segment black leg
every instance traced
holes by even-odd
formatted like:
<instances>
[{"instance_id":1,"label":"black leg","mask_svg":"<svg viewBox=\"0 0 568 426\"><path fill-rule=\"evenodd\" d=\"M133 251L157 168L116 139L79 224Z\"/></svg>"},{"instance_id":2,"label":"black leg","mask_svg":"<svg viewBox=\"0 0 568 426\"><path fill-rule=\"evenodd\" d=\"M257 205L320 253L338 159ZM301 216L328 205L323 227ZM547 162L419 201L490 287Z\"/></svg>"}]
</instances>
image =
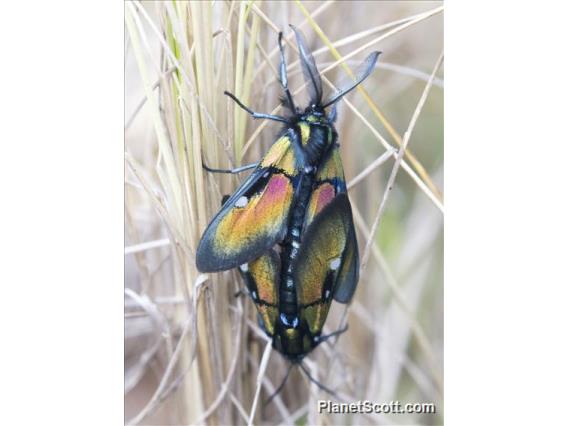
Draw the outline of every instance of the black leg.
<instances>
[{"instance_id":1,"label":"black leg","mask_svg":"<svg viewBox=\"0 0 568 426\"><path fill-rule=\"evenodd\" d=\"M255 112L246 106L232 94L226 91L223 93L228 96L236 102L239 106L250 114L251 114L254 119L268 119L276 121L283 122L289 124L289 122L286 118L279 116Z\"/></svg>"},{"instance_id":2,"label":"black leg","mask_svg":"<svg viewBox=\"0 0 568 426\"><path fill-rule=\"evenodd\" d=\"M336 393L322 384L318 381L313 378L303 364L304 363L300 363L299 365L303 372L304 372L311 382L315 383L318 387L327 393L331 395L337 399L338 397Z\"/></svg>"},{"instance_id":3,"label":"black leg","mask_svg":"<svg viewBox=\"0 0 568 426\"><path fill-rule=\"evenodd\" d=\"M268 406L271 403L275 396L279 394L282 390L288 378L292 368L294 364L290 364L290 365L283 380L276 390L270 396L265 402L264 400L264 407Z\"/></svg>"},{"instance_id":4,"label":"black leg","mask_svg":"<svg viewBox=\"0 0 568 426\"><path fill-rule=\"evenodd\" d=\"M237 298L238 298L245 295L245 291L241 289L238 290L238 291L234 293L234 297Z\"/></svg>"},{"instance_id":5,"label":"black leg","mask_svg":"<svg viewBox=\"0 0 568 426\"><path fill-rule=\"evenodd\" d=\"M343 328L338 330L327 335L321 336L319 337L318 342L320 343L324 342L332 337L337 336L347 331L348 327L347 325Z\"/></svg>"},{"instance_id":6,"label":"black leg","mask_svg":"<svg viewBox=\"0 0 568 426\"><path fill-rule=\"evenodd\" d=\"M294 104L293 99L288 87L287 72L283 46L282 43L282 32L280 32L278 41L280 52L280 66L279 73L280 81L284 89L287 99L289 106L293 113L297 112Z\"/></svg>"},{"instance_id":7,"label":"black leg","mask_svg":"<svg viewBox=\"0 0 568 426\"><path fill-rule=\"evenodd\" d=\"M201 163L203 164L203 168L209 172L214 173L224 173L237 174L256 167L258 166L259 162L258 162L246 165L233 169L216 169L208 167L205 163Z\"/></svg>"},{"instance_id":8,"label":"black leg","mask_svg":"<svg viewBox=\"0 0 568 426\"><path fill-rule=\"evenodd\" d=\"M337 104L333 104L332 107L332 108L328 117L329 122L333 123L336 121L337 117Z\"/></svg>"}]
</instances>

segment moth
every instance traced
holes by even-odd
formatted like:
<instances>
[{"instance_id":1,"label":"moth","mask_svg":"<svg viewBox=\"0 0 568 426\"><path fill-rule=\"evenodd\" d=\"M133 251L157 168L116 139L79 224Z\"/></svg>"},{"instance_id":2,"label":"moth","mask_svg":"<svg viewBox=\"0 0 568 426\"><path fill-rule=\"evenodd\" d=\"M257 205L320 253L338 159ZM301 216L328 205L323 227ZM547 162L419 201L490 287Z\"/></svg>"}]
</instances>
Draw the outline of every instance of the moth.
<instances>
[{"instance_id":1,"label":"moth","mask_svg":"<svg viewBox=\"0 0 568 426\"><path fill-rule=\"evenodd\" d=\"M322 81L313 57L302 34L293 25L301 66L309 97L309 104L304 110L296 107L288 85L286 65L281 32L278 40L280 51L279 79L284 92L282 100L286 115L272 115L254 112L230 93L224 92L254 118L274 120L285 124L279 136L260 162L233 170L207 169L213 172L238 172L254 169L223 205L204 232L196 252L196 266L202 272L216 272L238 267L249 293L257 308L260 326L272 340L273 347L294 364L301 364L301 359L323 341L346 330L321 335L332 300L347 304L353 296L358 282L359 258L357 242L339 149L338 134L334 126L337 102L369 76L375 66L380 52L372 52L358 68L354 77L323 101Z\"/></svg>"}]
</instances>

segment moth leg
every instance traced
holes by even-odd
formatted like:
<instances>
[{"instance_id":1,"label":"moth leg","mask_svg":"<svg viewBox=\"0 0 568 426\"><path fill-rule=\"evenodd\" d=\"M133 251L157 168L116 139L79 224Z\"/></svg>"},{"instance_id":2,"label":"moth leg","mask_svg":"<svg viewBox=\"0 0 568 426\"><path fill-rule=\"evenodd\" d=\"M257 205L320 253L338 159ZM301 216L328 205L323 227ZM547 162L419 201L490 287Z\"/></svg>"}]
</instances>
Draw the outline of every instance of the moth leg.
<instances>
[{"instance_id":1,"label":"moth leg","mask_svg":"<svg viewBox=\"0 0 568 426\"><path fill-rule=\"evenodd\" d=\"M279 78L287 98L288 103L290 108L292 112L296 113L296 108L294 104L292 96L289 90L288 85L287 72L285 59L284 50L282 43L282 39L283 35L280 31L278 41L280 52L280 61Z\"/></svg>"},{"instance_id":2,"label":"moth leg","mask_svg":"<svg viewBox=\"0 0 568 426\"><path fill-rule=\"evenodd\" d=\"M239 298L245 295L246 295L246 291L242 289L240 289L234 293L234 297L237 298Z\"/></svg>"},{"instance_id":3,"label":"moth leg","mask_svg":"<svg viewBox=\"0 0 568 426\"><path fill-rule=\"evenodd\" d=\"M249 170L258 166L259 162L258 162L246 165L237 168L231 169L217 169L211 168L204 163L202 163L202 167L207 171L213 173L225 173L236 174Z\"/></svg>"},{"instance_id":4,"label":"moth leg","mask_svg":"<svg viewBox=\"0 0 568 426\"><path fill-rule=\"evenodd\" d=\"M347 331L348 327L348 325L344 325L346 326L341 329L337 330L327 335L321 336L319 336L318 341L318 343L320 343L324 342L332 337L337 336Z\"/></svg>"},{"instance_id":5,"label":"moth leg","mask_svg":"<svg viewBox=\"0 0 568 426\"><path fill-rule=\"evenodd\" d=\"M328 117L329 122L333 123L336 121L337 117L337 105L336 103L332 105L332 108Z\"/></svg>"},{"instance_id":6,"label":"moth leg","mask_svg":"<svg viewBox=\"0 0 568 426\"><path fill-rule=\"evenodd\" d=\"M282 391L291 371L294 364L290 364L285 376L281 383L278 387L266 401L264 401L263 408L263 409L269 405L276 395L277 395Z\"/></svg>"},{"instance_id":7,"label":"moth leg","mask_svg":"<svg viewBox=\"0 0 568 426\"><path fill-rule=\"evenodd\" d=\"M257 311L257 322L259 326L267 336L272 336L268 331L266 327L265 323L261 315Z\"/></svg>"},{"instance_id":8,"label":"moth leg","mask_svg":"<svg viewBox=\"0 0 568 426\"><path fill-rule=\"evenodd\" d=\"M234 101L243 109L251 115L255 119L268 119L276 121L283 122L289 124L289 122L286 118L279 116L255 112L246 106L232 94L230 92L224 91L224 94L230 97Z\"/></svg>"},{"instance_id":9,"label":"moth leg","mask_svg":"<svg viewBox=\"0 0 568 426\"><path fill-rule=\"evenodd\" d=\"M320 382L315 379L310 373L304 365L305 364L301 363L299 365L302 370L306 375L310 381L317 385L320 389L324 391L337 399L338 399L338 397L336 393L332 390L325 386Z\"/></svg>"}]
</instances>

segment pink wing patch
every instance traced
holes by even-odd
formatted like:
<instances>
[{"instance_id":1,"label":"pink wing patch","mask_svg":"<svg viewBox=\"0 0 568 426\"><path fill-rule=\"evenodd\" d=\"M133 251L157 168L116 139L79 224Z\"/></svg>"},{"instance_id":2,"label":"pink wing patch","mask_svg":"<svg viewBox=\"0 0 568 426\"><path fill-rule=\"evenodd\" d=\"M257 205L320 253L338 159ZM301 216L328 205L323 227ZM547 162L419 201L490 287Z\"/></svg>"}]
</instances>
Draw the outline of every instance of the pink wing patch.
<instances>
[{"instance_id":1,"label":"pink wing patch","mask_svg":"<svg viewBox=\"0 0 568 426\"><path fill-rule=\"evenodd\" d=\"M281 201L281 199L288 189L290 183L287 177L279 174L274 174L271 178L267 185L264 196L267 200L264 202L271 203L277 201Z\"/></svg>"},{"instance_id":2,"label":"pink wing patch","mask_svg":"<svg viewBox=\"0 0 568 426\"><path fill-rule=\"evenodd\" d=\"M336 195L335 189L333 185L327 182L326 182L318 186L313 192L309 204L306 219L305 226L309 225L317 214L328 204L333 200Z\"/></svg>"}]
</instances>

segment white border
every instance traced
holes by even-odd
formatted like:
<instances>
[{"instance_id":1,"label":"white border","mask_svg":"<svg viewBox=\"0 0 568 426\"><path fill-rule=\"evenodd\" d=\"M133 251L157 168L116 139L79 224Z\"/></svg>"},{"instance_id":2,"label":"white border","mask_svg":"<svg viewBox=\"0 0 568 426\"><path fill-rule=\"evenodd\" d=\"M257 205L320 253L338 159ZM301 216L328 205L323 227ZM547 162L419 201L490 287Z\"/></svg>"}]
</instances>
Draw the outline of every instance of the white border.
<instances>
[{"instance_id":1,"label":"white border","mask_svg":"<svg viewBox=\"0 0 568 426\"><path fill-rule=\"evenodd\" d=\"M1 131L0 178L2 203L0 244L2 248L0 314L2 346L0 358L1 417L4 424L114 425L123 423L123 74L123 4L119 2L57 2L7 2L2 8L0 30L1 50Z\"/></svg>"},{"instance_id":2,"label":"white border","mask_svg":"<svg viewBox=\"0 0 568 426\"><path fill-rule=\"evenodd\" d=\"M560 2L473 2L446 3L445 120L445 198L447 215L445 225L445 360L445 407L447 424L538 424L561 423L565 418L567 365L568 357L566 338L568 292L566 239L568 218L566 173L568 158L565 124L568 75L566 45L568 39L565 8L559 8Z\"/></svg>"}]
</instances>

